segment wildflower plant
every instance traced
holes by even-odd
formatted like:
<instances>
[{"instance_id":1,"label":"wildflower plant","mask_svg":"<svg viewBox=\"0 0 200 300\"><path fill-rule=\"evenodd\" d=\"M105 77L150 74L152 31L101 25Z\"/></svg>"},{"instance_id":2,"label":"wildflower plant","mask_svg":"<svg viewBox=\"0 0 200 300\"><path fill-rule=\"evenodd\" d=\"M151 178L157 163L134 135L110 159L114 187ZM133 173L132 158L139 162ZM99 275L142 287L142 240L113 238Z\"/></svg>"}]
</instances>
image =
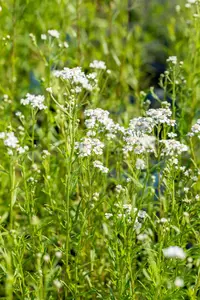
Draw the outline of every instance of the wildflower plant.
<instances>
[{"instance_id":1,"label":"wildflower plant","mask_svg":"<svg viewBox=\"0 0 200 300\"><path fill-rule=\"evenodd\" d=\"M0 84L0 152L1 156L0 171L0 224L1 228L0 251L0 298L9 299L196 299L200 297L199 221L200 197L199 177L200 173L199 146L200 127L199 114L199 16L200 6L199 1L188 0L184 3L160 4L153 0L145 9L144 1L136 1L134 5L120 1L94 3L55 1L47 7L46 1L39 3L10 1L0 3L0 23L5 24L4 35L2 30L2 51L0 68L5 77ZM149 71L153 73L149 60L153 55L149 42L157 31L165 36L171 49L156 47L156 51L164 50L166 67L158 82L161 93L149 84ZM148 15L161 9L170 10L167 26L158 26L153 18L150 23ZM7 62L8 73L4 72L4 63ZM165 16L158 18L163 25ZM174 24L175 16L180 22Z\"/></svg>"}]
</instances>

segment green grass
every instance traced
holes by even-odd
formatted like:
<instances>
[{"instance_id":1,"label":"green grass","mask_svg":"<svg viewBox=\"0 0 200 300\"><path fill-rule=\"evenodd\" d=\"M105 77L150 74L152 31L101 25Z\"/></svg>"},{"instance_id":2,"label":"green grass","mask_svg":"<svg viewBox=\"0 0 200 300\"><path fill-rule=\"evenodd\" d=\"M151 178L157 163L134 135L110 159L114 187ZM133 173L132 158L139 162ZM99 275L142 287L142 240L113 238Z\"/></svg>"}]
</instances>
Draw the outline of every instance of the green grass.
<instances>
[{"instance_id":1,"label":"green grass","mask_svg":"<svg viewBox=\"0 0 200 300\"><path fill-rule=\"evenodd\" d=\"M171 1L107 1L55 0L51 1L9 0L0 2L1 9L0 14L1 51L0 62L0 227L0 299L66 299L157 300L200 299L200 241L199 232L200 220L200 158L199 144L200 128L200 87L200 1L186 5L185 1L177 1L176 5ZM167 68L160 77L156 71L155 63ZM89 65L95 60L101 61L99 69ZM162 97L157 96L162 89Z\"/></svg>"}]
</instances>

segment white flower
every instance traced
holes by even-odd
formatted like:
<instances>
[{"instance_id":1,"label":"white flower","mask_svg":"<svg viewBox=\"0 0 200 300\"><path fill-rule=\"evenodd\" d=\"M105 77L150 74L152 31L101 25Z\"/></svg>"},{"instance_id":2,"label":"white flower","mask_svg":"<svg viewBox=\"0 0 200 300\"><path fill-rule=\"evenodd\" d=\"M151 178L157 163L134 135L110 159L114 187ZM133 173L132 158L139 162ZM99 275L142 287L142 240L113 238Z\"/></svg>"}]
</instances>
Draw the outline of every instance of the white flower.
<instances>
[{"instance_id":1,"label":"white flower","mask_svg":"<svg viewBox=\"0 0 200 300\"><path fill-rule=\"evenodd\" d=\"M13 151L10 149L9 148L7 152L8 154L8 155L12 156L13 155Z\"/></svg>"},{"instance_id":2,"label":"white flower","mask_svg":"<svg viewBox=\"0 0 200 300\"><path fill-rule=\"evenodd\" d=\"M147 216L147 215L146 211L140 210L138 212L138 217L145 219Z\"/></svg>"},{"instance_id":3,"label":"white flower","mask_svg":"<svg viewBox=\"0 0 200 300\"><path fill-rule=\"evenodd\" d=\"M176 277L175 281L174 282L175 286L178 287L183 287L184 285L184 280L179 277Z\"/></svg>"},{"instance_id":4,"label":"white flower","mask_svg":"<svg viewBox=\"0 0 200 300\"><path fill-rule=\"evenodd\" d=\"M81 142L76 142L75 145L75 149L77 149L80 157L86 157L92 155L92 154L101 155L103 154L103 151L104 145L99 139L95 138L86 137L81 140Z\"/></svg>"},{"instance_id":5,"label":"white flower","mask_svg":"<svg viewBox=\"0 0 200 300\"><path fill-rule=\"evenodd\" d=\"M62 78L64 80L68 80L72 85L79 86L87 90L92 91L93 87L93 86L86 75L81 69L80 67L73 68L71 69L67 67L60 71L54 71L54 76L58 78Z\"/></svg>"},{"instance_id":6,"label":"white flower","mask_svg":"<svg viewBox=\"0 0 200 300\"><path fill-rule=\"evenodd\" d=\"M86 75L88 79L92 79L95 80L97 76L97 73L95 72L91 73L88 73L90 74Z\"/></svg>"},{"instance_id":7,"label":"white flower","mask_svg":"<svg viewBox=\"0 0 200 300\"><path fill-rule=\"evenodd\" d=\"M137 239L141 241L143 241L147 239L148 239L148 235L146 234L139 234L138 236L137 234Z\"/></svg>"},{"instance_id":8,"label":"white flower","mask_svg":"<svg viewBox=\"0 0 200 300\"><path fill-rule=\"evenodd\" d=\"M178 134L171 132L167 134L169 138L174 138L178 136L176 135Z\"/></svg>"},{"instance_id":9,"label":"white flower","mask_svg":"<svg viewBox=\"0 0 200 300\"><path fill-rule=\"evenodd\" d=\"M147 114L148 117L152 118L153 121L155 125L162 124L172 125L170 118L172 114L171 110L168 108L161 108L157 109L149 109L146 114Z\"/></svg>"},{"instance_id":10,"label":"white flower","mask_svg":"<svg viewBox=\"0 0 200 300\"><path fill-rule=\"evenodd\" d=\"M134 230L138 231L137 232L141 229L142 225L136 218L136 220L134 224Z\"/></svg>"},{"instance_id":11,"label":"white flower","mask_svg":"<svg viewBox=\"0 0 200 300\"><path fill-rule=\"evenodd\" d=\"M60 35L60 33L56 30L48 30L48 34L53 37L58 39Z\"/></svg>"},{"instance_id":12,"label":"white flower","mask_svg":"<svg viewBox=\"0 0 200 300\"><path fill-rule=\"evenodd\" d=\"M18 139L15 137L14 132L10 132L6 134L6 139L4 141L5 146L9 147L14 149L18 147L18 143L19 143Z\"/></svg>"},{"instance_id":13,"label":"white flower","mask_svg":"<svg viewBox=\"0 0 200 300\"><path fill-rule=\"evenodd\" d=\"M161 218L160 221L162 223L167 223L168 221L169 220L165 218Z\"/></svg>"},{"instance_id":14,"label":"white flower","mask_svg":"<svg viewBox=\"0 0 200 300\"><path fill-rule=\"evenodd\" d=\"M105 62L103 61L94 60L89 66L92 68L96 69L100 69L105 70L106 68Z\"/></svg>"},{"instance_id":15,"label":"white flower","mask_svg":"<svg viewBox=\"0 0 200 300\"><path fill-rule=\"evenodd\" d=\"M28 149L29 151L29 147L27 146L21 147L21 146L17 148L17 152L20 154L22 154L26 152Z\"/></svg>"},{"instance_id":16,"label":"white flower","mask_svg":"<svg viewBox=\"0 0 200 300\"><path fill-rule=\"evenodd\" d=\"M187 212L183 212L183 214L187 219L189 217L189 213Z\"/></svg>"},{"instance_id":17,"label":"white flower","mask_svg":"<svg viewBox=\"0 0 200 300\"><path fill-rule=\"evenodd\" d=\"M127 214L128 212L130 214L132 210L132 205L130 204L124 204L123 207Z\"/></svg>"},{"instance_id":18,"label":"white flower","mask_svg":"<svg viewBox=\"0 0 200 300\"><path fill-rule=\"evenodd\" d=\"M101 195L97 192L95 192L92 197L93 197L94 200L98 200L99 199L99 195Z\"/></svg>"},{"instance_id":19,"label":"white flower","mask_svg":"<svg viewBox=\"0 0 200 300\"><path fill-rule=\"evenodd\" d=\"M176 7L175 8L178 13L179 13L181 9L180 5L176 5Z\"/></svg>"},{"instance_id":20,"label":"white flower","mask_svg":"<svg viewBox=\"0 0 200 300\"><path fill-rule=\"evenodd\" d=\"M113 215L112 213L105 213L105 215L106 219L110 219Z\"/></svg>"},{"instance_id":21,"label":"white flower","mask_svg":"<svg viewBox=\"0 0 200 300\"><path fill-rule=\"evenodd\" d=\"M136 163L136 168L137 170L141 170L145 169L146 165L145 167L145 163L143 159L137 158Z\"/></svg>"},{"instance_id":22,"label":"white flower","mask_svg":"<svg viewBox=\"0 0 200 300\"><path fill-rule=\"evenodd\" d=\"M134 151L136 154L140 154L150 152L154 152L155 150L155 143L156 139L154 136L150 136L145 134L143 134L140 136L131 131L128 131L125 133L124 140L126 143L127 144L123 147L123 151L125 155L134 150Z\"/></svg>"},{"instance_id":23,"label":"white flower","mask_svg":"<svg viewBox=\"0 0 200 300\"><path fill-rule=\"evenodd\" d=\"M61 251L57 251L55 254L55 255L59 260L62 256L62 252Z\"/></svg>"},{"instance_id":24,"label":"white flower","mask_svg":"<svg viewBox=\"0 0 200 300\"><path fill-rule=\"evenodd\" d=\"M177 64L177 57L175 56L170 56L167 60L167 62L170 62L175 65Z\"/></svg>"},{"instance_id":25,"label":"white flower","mask_svg":"<svg viewBox=\"0 0 200 300\"><path fill-rule=\"evenodd\" d=\"M115 189L118 194L119 194L124 191L126 190L121 186L123 185L116 185Z\"/></svg>"},{"instance_id":26,"label":"white flower","mask_svg":"<svg viewBox=\"0 0 200 300\"><path fill-rule=\"evenodd\" d=\"M42 153L43 153L42 158L44 158L44 159L49 156L50 156L50 154L48 150L43 150Z\"/></svg>"},{"instance_id":27,"label":"white flower","mask_svg":"<svg viewBox=\"0 0 200 300\"><path fill-rule=\"evenodd\" d=\"M46 87L46 91L50 93L52 93L53 92L52 87L48 87L47 89Z\"/></svg>"},{"instance_id":28,"label":"white flower","mask_svg":"<svg viewBox=\"0 0 200 300\"><path fill-rule=\"evenodd\" d=\"M95 108L97 109L91 109L85 110L84 114L87 119L85 120L85 124L88 129L96 130L101 133L104 132L108 132L106 135L107 138L110 139L117 137L114 135L118 132L123 132L124 130L125 129L118 124L115 124L113 120L110 118L109 117L109 112L100 108Z\"/></svg>"},{"instance_id":29,"label":"white flower","mask_svg":"<svg viewBox=\"0 0 200 300\"><path fill-rule=\"evenodd\" d=\"M196 133L198 135L200 132L200 119L198 119L196 123L196 124L193 125L191 129L191 133L190 131L187 135L190 137L193 137Z\"/></svg>"},{"instance_id":30,"label":"white flower","mask_svg":"<svg viewBox=\"0 0 200 300\"><path fill-rule=\"evenodd\" d=\"M60 289L62 286L62 282L61 282L57 279L56 278L53 282L53 283L57 289Z\"/></svg>"},{"instance_id":31,"label":"white flower","mask_svg":"<svg viewBox=\"0 0 200 300\"><path fill-rule=\"evenodd\" d=\"M163 253L165 257L169 258L173 258L184 259L186 258L186 255L183 249L177 246L170 246L170 247L163 249Z\"/></svg>"},{"instance_id":32,"label":"white flower","mask_svg":"<svg viewBox=\"0 0 200 300\"><path fill-rule=\"evenodd\" d=\"M67 48L69 47L68 43L65 41L63 44L64 47Z\"/></svg>"},{"instance_id":33,"label":"white flower","mask_svg":"<svg viewBox=\"0 0 200 300\"><path fill-rule=\"evenodd\" d=\"M34 34L30 33L29 36L32 40L34 44L36 41L36 39Z\"/></svg>"},{"instance_id":34,"label":"white flower","mask_svg":"<svg viewBox=\"0 0 200 300\"><path fill-rule=\"evenodd\" d=\"M49 254L45 254L43 258L45 262L49 262L50 261L50 257Z\"/></svg>"},{"instance_id":35,"label":"white flower","mask_svg":"<svg viewBox=\"0 0 200 300\"><path fill-rule=\"evenodd\" d=\"M137 117L139 118L135 118L130 121L129 128L133 131L139 133L151 133L153 129L155 124L154 123L153 119L150 117Z\"/></svg>"},{"instance_id":36,"label":"white flower","mask_svg":"<svg viewBox=\"0 0 200 300\"><path fill-rule=\"evenodd\" d=\"M40 110L46 109L48 107L44 105L44 101L45 99L43 95L33 95L28 93L24 99L21 99L20 103L24 105L30 105L34 108L38 108Z\"/></svg>"},{"instance_id":37,"label":"white flower","mask_svg":"<svg viewBox=\"0 0 200 300\"><path fill-rule=\"evenodd\" d=\"M47 39L47 35L45 34L41 34L41 38L42 40L46 40Z\"/></svg>"},{"instance_id":38,"label":"white flower","mask_svg":"<svg viewBox=\"0 0 200 300\"><path fill-rule=\"evenodd\" d=\"M77 94L81 93L82 89L80 86L76 86L74 90L75 93Z\"/></svg>"},{"instance_id":39,"label":"white flower","mask_svg":"<svg viewBox=\"0 0 200 300\"><path fill-rule=\"evenodd\" d=\"M167 156L172 156L181 155L182 152L186 152L188 149L188 148L185 144L181 144L180 142L173 139L169 139L171 140L161 140L160 143L164 144L165 147L164 148L162 151L162 156L166 155Z\"/></svg>"},{"instance_id":40,"label":"white flower","mask_svg":"<svg viewBox=\"0 0 200 300\"><path fill-rule=\"evenodd\" d=\"M106 174L107 172L108 174L109 169L108 168L103 166L102 162L101 162L97 160L96 159L93 163L93 165L94 167L99 169L101 172Z\"/></svg>"},{"instance_id":41,"label":"white flower","mask_svg":"<svg viewBox=\"0 0 200 300\"><path fill-rule=\"evenodd\" d=\"M5 132L0 132L0 139L4 139L6 135Z\"/></svg>"}]
</instances>

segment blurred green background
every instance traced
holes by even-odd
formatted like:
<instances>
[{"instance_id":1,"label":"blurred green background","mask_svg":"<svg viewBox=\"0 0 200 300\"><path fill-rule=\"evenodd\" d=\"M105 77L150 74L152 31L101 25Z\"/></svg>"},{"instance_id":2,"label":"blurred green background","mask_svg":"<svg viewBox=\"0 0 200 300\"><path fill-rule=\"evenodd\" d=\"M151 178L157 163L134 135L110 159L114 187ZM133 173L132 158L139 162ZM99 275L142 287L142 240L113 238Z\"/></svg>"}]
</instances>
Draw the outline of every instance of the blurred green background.
<instances>
[{"instance_id":1,"label":"blurred green background","mask_svg":"<svg viewBox=\"0 0 200 300\"><path fill-rule=\"evenodd\" d=\"M87 68L91 60L96 59L105 61L112 74L107 84L108 88L102 95L102 100L106 109L106 101L109 97L109 107L117 108L124 111L128 103L137 103L140 90L144 90L153 85L157 87L159 75L165 70L166 59L169 55L173 55L174 49L177 45L175 36L179 33L181 24L176 24L176 14L175 7L179 2L160 0L115 0L111 1L103 0L86 1L82 0L8 0L0 2L2 9L0 13L0 28L1 44L0 67L1 78L0 87L2 94L7 94L13 99L20 99L26 92L39 93L43 92L41 81L45 76L45 65L35 46L31 43L30 32L36 36L38 47L50 57L54 57L54 62L50 68L56 68L81 66ZM68 42L70 48L60 51L58 43L49 49L40 36L50 29L57 29L60 33L60 40Z\"/></svg>"}]
</instances>

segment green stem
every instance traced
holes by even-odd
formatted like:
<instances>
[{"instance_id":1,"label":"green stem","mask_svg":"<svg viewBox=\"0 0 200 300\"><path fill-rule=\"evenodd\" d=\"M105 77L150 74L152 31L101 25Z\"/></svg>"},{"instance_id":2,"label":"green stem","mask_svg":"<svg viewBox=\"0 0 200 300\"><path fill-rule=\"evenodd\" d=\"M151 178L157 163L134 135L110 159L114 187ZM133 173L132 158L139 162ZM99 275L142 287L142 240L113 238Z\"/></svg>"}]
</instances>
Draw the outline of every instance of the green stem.
<instances>
[{"instance_id":1,"label":"green stem","mask_svg":"<svg viewBox=\"0 0 200 300\"><path fill-rule=\"evenodd\" d=\"M13 161L11 161L10 168L10 183L11 187L10 192L11 190L10 205L10 229L13 229L13 208L16 198L16 180L15 169L15 165Z\"/></svg>"}]
</instances>

